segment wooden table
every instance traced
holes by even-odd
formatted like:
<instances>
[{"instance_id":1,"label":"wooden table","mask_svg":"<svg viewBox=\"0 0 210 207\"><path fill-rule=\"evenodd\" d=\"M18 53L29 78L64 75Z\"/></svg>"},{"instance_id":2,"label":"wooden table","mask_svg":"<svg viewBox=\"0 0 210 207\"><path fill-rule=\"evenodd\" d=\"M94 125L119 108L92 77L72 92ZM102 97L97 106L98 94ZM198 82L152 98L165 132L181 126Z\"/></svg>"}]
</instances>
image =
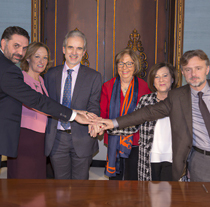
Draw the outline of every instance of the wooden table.
<instances>
[{"instance_id":1,"label":"wooden table","mask_svg":"<svg viewBox=\"0 0 210 207\"><path fill-rule=\"evenodd\" d=\"M210 190L210 183L201 183L162 182L121 181L77 180L23 180L2 179L0 182L1 189L0 190L0 207L15 207L19 206L24 207L42 207L46 206L55 207L63 206L80 207L101 207L105 206L109 207L111 206L118 207L133 207L137 206L139 207L143 206L148 207L150 206L155 207L184 207L188 206L193 207L210 207L210 192L208 194L202 185L203 184L209 192Z\"/></svg>"}]
</instances>

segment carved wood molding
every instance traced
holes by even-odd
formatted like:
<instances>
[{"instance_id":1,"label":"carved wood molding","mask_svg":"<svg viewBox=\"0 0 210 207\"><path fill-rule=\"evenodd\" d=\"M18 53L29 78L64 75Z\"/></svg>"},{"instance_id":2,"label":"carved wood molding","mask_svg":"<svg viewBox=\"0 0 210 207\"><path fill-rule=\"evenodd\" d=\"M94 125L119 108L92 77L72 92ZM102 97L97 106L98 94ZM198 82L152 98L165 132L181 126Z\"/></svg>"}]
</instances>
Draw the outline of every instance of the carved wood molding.
<instances>
[{"instance_id":1,"label":"carved wood molding","mask_svg":"<svg viewBox=\"0 0 210 207\"><path fill-rule=\"evenodd\" d=\"M178 72L179 79L178 82L178 87L182 85L182 76L180 64L180 59L183 53L183 41L184 23L184 6L185 0L176 0L175 3L175 16L174 33L174 52L173 63L176 68L177 68Z\"/></svg>"},{"instance_id":2,"label":"carved wood molding","mask_svg":"<svg viewBox=\"0 0 210 207\"><path fill-rule=\"evenodd\" d=\"M156 11L155 26L155 65L157 63L158 51L158 14L159 16L158 9L159 4L158 0L154 0L156 1Z\"/></svg>"},{"instance_id":3,"label":"carved wood molding","mask_svg":"<svg viewBox=\"0 0 210 207\"><path fill-rule=\"evenodd\" d=\"M41 0L31 0L31 42L38 41L40 41L41 37Z\"/></svg>"},{"instance_id":4,"label":"carved wood molding","mask_svg":"<svg viewBox=\"0 0 210 207\"><path fill-rule=\"evenodd\" d=\"M97 15L96 13L97 17L97 23L96 27L97 31L97 39L96 42L97 40L96 45L97 43L96 48L96 71L98 71L99 57L99 8L100 2L99 1L101 0L96 0L97 6ZM88 59L88 56L87 57Z\"/></svg>"},{"instance_id":5,"label":"carved wood molding","mask_svg":"<svg viewBox=\"0 0 210 207\"><path fill-rule=\"evenodd\" d=\"M114 0L113 3L113 63L112 61L113 69L113 78L115 75L115 66L114 68L115 64L115 52L116 44L115 46L116 42L116 1L118 0Z\"/></svg>"},{"instance_id":6,"label":"carved wood molding","mask_svg":"<svg viewBox=\"0 0 210 207\"><path fill-rule=\"evenodd\" d=\"M147 74L146 71L148 67L147 56L142 45L142 43L140 39L141 36L140 35L135 28L132 33L131 33L129 37L131 39L128 42L128 43L127 47L131 49L135 52L136 52L137 55L139 60L140 66L140 70L141 72L139 76L141 77L139 78L144 78L146 75Z\"/></svg>"},{"instance_id":7,"label":"carved wood molding","mask_svg":"<svg viewBox=\"0 0 210 207\"><path fill-rule=\"evenodd\" d=\"M88 61L89 56L87 52L87 50L82 58L81 63L81 64L89 67L89 59Z\"/></svg>"}]
</instances>

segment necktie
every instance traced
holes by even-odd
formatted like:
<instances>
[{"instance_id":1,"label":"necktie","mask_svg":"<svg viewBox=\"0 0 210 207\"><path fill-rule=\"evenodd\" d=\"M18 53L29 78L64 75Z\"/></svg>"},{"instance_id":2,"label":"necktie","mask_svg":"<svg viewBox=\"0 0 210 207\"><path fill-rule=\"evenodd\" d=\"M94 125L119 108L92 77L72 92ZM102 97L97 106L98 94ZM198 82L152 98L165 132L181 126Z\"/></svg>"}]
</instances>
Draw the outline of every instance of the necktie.
<instances>
[{"instance_id":1,"label":"necktie","mask_svg":"<svg viewBox=\"0 0 210 207\"><path fill-rule=\"evenodd\" d=\"M66 107L70 108L71 104L71 90L72 78L71 74L73 70L71 69L69 69L67 70L68 74L67 78L66 78L64 87L63 96L62 105L66 106ZM70 126L70 122L65 122L61 121L61 125L64 129L68 129Z\"/></svg>"},{"instance_id":2,"label":"necktie","mask_svg":"<svg viewBox=\"0 0 210 207\"><path fill-rule=\"evenodd\" d=\"M198 92L199 100L199 106L204 122L206 126L207 132L208 130L209 138L210 136L210 114L208 109L203 99L202 98L203 92Z\"/></svg>"}]
</instances>

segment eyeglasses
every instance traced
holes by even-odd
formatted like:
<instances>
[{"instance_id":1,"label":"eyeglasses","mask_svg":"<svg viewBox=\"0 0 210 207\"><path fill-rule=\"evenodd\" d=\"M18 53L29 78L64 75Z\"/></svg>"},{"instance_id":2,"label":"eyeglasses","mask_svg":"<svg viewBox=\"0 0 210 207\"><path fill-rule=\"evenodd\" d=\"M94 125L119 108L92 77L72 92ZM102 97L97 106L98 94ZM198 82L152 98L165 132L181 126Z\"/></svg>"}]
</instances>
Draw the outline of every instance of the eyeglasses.
<instances>
[{"instance_id":1,"label":"eyeglasses","mask_svg":"<svg viewBox=\"0 0 210 207\"><path fill-rule=\"evenodd\" d=\"M133 66L134 62L130 62L122 63L124 62L119 62L118 64L118 68L123 68L125 64L127 68L131 68Z\"/></svg>"}]
</instances>

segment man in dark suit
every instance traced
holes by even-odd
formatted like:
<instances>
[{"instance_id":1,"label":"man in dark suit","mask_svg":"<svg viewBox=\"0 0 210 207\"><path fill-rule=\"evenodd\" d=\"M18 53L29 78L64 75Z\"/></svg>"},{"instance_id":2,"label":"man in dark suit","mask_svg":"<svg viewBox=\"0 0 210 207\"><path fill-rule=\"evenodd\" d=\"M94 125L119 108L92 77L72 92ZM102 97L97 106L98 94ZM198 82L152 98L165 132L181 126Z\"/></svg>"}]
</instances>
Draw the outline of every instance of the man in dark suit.
<instances>
[{"instance_id":1,"label":"man in dark suit","mask_svg":"<svg viewBox=\"0 0 210 207\"><path fill-rule=\"evenodd\" d=\"M119 126L120 129L126 127L144 123L146 121L150 121L162 118L168 116L170 117L172 132L173 166L172 164L173 174L173 180L179 180L186 171L187 163L191 181L195 181L210 182L210 101L210 81L205 80L209 72L209 60L206 54L201 50L192 50L184 53L180 60L182 73L184 76L188 84L179 88L170 91L166 99L152 106L145 107L130 114L122 117L119 117L115 120L103 121L107 125L106 129ZM199 92L203 93L201 97Z\"/></svg>"},{"instance_id":2,"label":"man in dark suit","mask_svg":"<svg viewBox=\"0 0 210 207\"><path fill-rule=\"evenodd\" d=\"M11 157L16 157L17 155L20 127L22 104L23 103L28 106L65 121L72 120L76 120L80 122L85 124L89 121L83 116L74 112L70 109L63 106L59 104L53 100L39 93L32 89L28 85L24 83L22 73L20 69L15 64L21 60L25 54L29 41L29 36L27 32L22 28L15 26L6 28L2 35L1 41L0 56L0 155L5 155Z\"/></svg>"},{"instance_id":3,"label":"man in dark suit","mask_svg":"<svg viewBox=\"0 0 210 207\"><path fill-rule=\"evenodd\" d=\"M101 74L92 69L80 64L82 58L86 51L86 39L83 33L79 31L71 31L66 36L63 43L63 53L66 59L65 64L51 69L45 75L45 84L49 94L49 96L58 102L65 104L64 102L66 94L66 82L69 77L70 83L69 93L66 98L66 99L70 98L69 103L73 108L92 112L98 115L100 114L100 108L99 103L101 88ZM88 126L84 126L72 121L71 126L64 126L63 123L57 120L49 118L46 133L45 154L50 157L56 179L89 179L89 169L92 159L93 154L97 152L98 148L98 143L97 139L91 138L88 132Z\"/></svg>"}]
</instances>

